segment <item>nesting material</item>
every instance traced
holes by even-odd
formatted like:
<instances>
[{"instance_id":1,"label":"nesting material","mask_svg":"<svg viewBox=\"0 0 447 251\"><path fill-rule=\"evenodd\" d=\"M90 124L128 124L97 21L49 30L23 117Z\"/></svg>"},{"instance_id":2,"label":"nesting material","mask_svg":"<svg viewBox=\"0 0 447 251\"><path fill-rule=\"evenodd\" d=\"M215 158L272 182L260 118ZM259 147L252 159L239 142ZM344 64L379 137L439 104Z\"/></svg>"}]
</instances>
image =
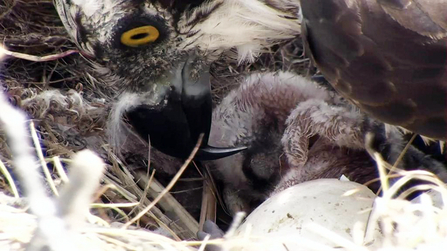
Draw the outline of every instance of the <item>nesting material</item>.
<instances>
[{"instance_id":1,"label":"nesting material","mask_svg":"<svg viewBox=\"0 0 447 251\"><path fill-rule=\"evenodd\" d=\"M119 158L108 151L103 131L112 95L118 91L102 80L80 55L75 53L63 58L57 57L51 61L38 63L16 58L20 54L10 54L6 62L0 62L1 91L6 91L11 102L25 110L35 121L47 155L40 154L39 161L45 165L52 163L58 171L47 179L45 183L54 183L55 191L66 193L58 189L68 183L73 176L65 177L63 164L69 163L73 167L71 155L88 146L109 163L101 180L102 186L94 198L83 197L84 205L80 211L60 210L58 203L54 203L56 210L50 215L64 223L52 228L46 233L67 237L61 229L65 229L72 238L73 247L66 244L62 249L94 250L203 250L206 242L188 241L193 234L170 219L158 208L154 208L134 226L124 229L122 224L130 221L130 215L151 203L145 197L145 192L137 187L129 171ZM340 250L447 250L447 211L445 207L447 195L446 187L430 173L418 171L400 173L403 181L392 186L387 185L387 178L381 173L384 196L376 199L370 215L367 227L374 229L379 225L383 235L381 245L373 247L365 245L362 241L372 238L361 231L354 235L353 239L341 237L324 225L309 229L322 235L318 242L302 237L299 244L306 250L330 250L335 246ZM70 41L52 5L52 0L37 0L29 1L7 0L0 3L0 27L8 27L0 32L2 43L12 52L26 53L42 61L48 55L61 55L76 48ZM42 216L32 211L29 198L19 196L17 186L25 184L14 184L14 180L4 167L14 167L11 150L4 139L0 138L0 161L2 189L0 196L0 250L25 250L36 236L36 229ZM302 46L299 39L276 50L269 51L254 64L239 66L222 61L211 66L213 74L229 81L213 81L222 85L213 85L214 101L220 101L230 90L240 72L263 69L276 70L293 70L303 73L308 73L308 59L300 57L297 61L295 55L302 55ZM281 245L288 238L297 238L284 236L279 239L270 237L260 239L248 229L235 236L238 224L223 238L207 241L228 250L242 250L265 244L279 243L280 250L293 250ZM411 203L394 196L399 187L410 179L426 179L433 184L419 188L430 189L442 199L436 206L432 205L431 197L421 196L420 201ZM97 198L101 194L113 203L108 204L100 203L91 204L93 214L85 214L85 205ZM152 232L143 227L157 223L156 227L164 226ZM93 168L93 162L84 159L82 165ZM54 195L38 201L58 201ZM74 215L73 225L69 219L63 215ZM112 216L122 216L118 222ZM68 196L78 193L75 188ZM53 193L49 188L44 194ZM0 126L0 130L4 134L4 127ZM375 159L383 165L383 160ZM331 243L323 246L322 242ZM39 158L32 156L34 161Z\"/></svg>"},{"instance_id":2,"label":"nesting material","mask_svg":"<svg viewBox=\"0 0 447 251\"><path fill-rule=\"evenodd\" d=\"M78 232L72 233L73 240L71 248L66 242L62 250L98 250L191 250L186 243L177 242L160 234L144 230L128 229L122 229L118 226L114 227L105 227L95 224L91 224L78 229ZM0 250L25 250L28 244L34 237L38 219L35 215L26 212L26 206L20 206L21 200L14 199L2 193L0 196L0 233Z\"/></svg>"},{"instance_id":3,"label":"nesting material","mask_svg":"<svg viewBox=\"0 0 447 251\"><path fill-rule=\"evenodd\" d=\"M31 142L29 132L26 127L28 123L23 113L9 105L2 93L0 97L0 107L3 112L0 117L0 122L9 137L11 148L15 156L14 163L26 196L25 202L20 198L13 198L1 193L0 198L0 232L4 233L0 245L7 250L50 250L54 251L63 250L134 250L142 247L146 250L176 250L188 249L185 244L175 249L176 241L152 232L141 230L139 234L132 230L109 227L108 223L89 213L91 200L98 187L103 174L105 165L101 159L92 152L88 150L81 151L73 157L71 171L68 179L63 169L58 170L66 183L61 191L60 196L51 197L45 192L44 180L38 171L38 166ZM33 126L30 133L35 133ZM16 186L12 182L10 186ZM162 241L156 241L157 237ZM124 236L128 234L133 237ZM58 194L57 190L53 191Z\"/></svg>"}]
</instances>

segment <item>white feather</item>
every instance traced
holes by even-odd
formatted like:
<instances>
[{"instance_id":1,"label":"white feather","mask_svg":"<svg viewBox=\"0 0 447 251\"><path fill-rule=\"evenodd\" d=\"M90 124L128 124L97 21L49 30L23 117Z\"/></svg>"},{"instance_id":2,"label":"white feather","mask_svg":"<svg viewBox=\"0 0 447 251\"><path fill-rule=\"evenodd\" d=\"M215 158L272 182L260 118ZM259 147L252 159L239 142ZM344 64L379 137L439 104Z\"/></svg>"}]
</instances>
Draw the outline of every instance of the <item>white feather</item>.
<instances>
[{"instance_id":1,"label":"white feather","mask_svg":"<svg viewBox=\"0 0 447 251\"><path fill-rule=\"evenodd\" d=\"M90 17L98 11L102 4L99 4L99 2L95 0L73 0L73 3L83 10L83 11L85 15Z\"/></svg>"},{"instance_id":2,"label":"white feather","mask_svg":"<svg viewBox=\"0 0 447 251\"><path fill-rule=\"evenodd\" d=\"M130 132L130 131L123 121L123 115L129 110L138 106L142 104L141 100L139 95L135 93L123 93L120 98L114 105L110 113L108 124L108 136L109 134L111 144L118 149L123 144Z\"/></svg>"},{"instance_id":3,"label":"white feather","mask_svg":"<svg viewBox=\"0 0 447 251\"><path fill-rule=\"evenodd\" d=\"M197 9L189 16L180 21L179 25L181 32L193 35L185 37L184 46L187 50L191 47L197 47L204 51L215 51L219 52L233 48L236 48L239 54L239 61L253 61L262 49L282 40L295 38L300 32L300 26L298 18L299 4L297 0L295 4L296 14L291 11L285 11L266 5L263 1L255 0L217 0L201 6ZM191 28L189 23L196 17L208 12L219 4L221 5L213 10L211 15ZM291 10L290 6L292 2L288 2L283 7Z\"/></svg>"}]
</instances>

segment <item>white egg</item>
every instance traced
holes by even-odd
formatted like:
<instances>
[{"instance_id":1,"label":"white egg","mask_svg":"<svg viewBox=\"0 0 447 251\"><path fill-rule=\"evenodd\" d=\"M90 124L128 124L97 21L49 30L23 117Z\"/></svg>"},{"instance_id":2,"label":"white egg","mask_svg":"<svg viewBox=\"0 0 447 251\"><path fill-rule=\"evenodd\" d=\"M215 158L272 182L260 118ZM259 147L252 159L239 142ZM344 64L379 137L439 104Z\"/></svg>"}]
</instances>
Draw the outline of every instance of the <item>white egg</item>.
<instances>
[{"instance_id":1,"label":"white egg","mask_svg":"<svg viewBox=\"0 0 447 251\"><path fill-rule=\"evenodd\" d=\"M352 242L356 237L357 242L361 242L364 235L365 227L376 195L365 186L353 182L334 179L320 179L299 184L289 188L269 198L248 216L245 221L236 231L237 236L249 236L256 239L259 245L255 246L249 245L243 250L308 250L309 246L316 247L322 245L326 245L330 247L339 247L340 245L332 242L325 232L315 230L314 223ZM379 234L376 228L375 235Z\"/></svg>"}]
</instances>

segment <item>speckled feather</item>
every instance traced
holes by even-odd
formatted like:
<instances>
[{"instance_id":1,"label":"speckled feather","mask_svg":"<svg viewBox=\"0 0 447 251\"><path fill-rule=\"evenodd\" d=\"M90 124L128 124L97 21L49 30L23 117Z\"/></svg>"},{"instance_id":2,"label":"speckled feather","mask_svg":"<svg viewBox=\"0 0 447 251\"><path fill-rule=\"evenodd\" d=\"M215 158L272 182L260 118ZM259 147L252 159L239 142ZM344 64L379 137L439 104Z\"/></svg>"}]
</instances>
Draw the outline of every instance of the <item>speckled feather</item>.
<instances>
[{"instance_id":1,"label":"speckled feather","mask_svg":"<svg viewBox=\"0 0 447 251\"><path fill-rule=\"evenodd\" d=\"M292 39L300 33L300 27L297 15L299 9L297 1L270 1L262 2L255 0L224 0L205 1L201 0L187 1L155 0L151 1L135 0L130 1L116 0L95 1L91 0L78 0L74 1L56 0L56 7L67 31L97 72L103 75L104 80L117 91L114 98L116 102L111 113L108 126L111 144L119 148L126 137L127 130L122 120L124 113L140 105L145 105L162 107L167 104L163 94L158 88L168 85L170 71L176 67L179 62L192 52L199 56L191 74L220 58L236 61L251 61L266 48L287 39ZM142 24L153 23L160 29L160 38L152 45L129 49L118 42L122 32Z\"/></svg>"},{"instance_id":2,"label":"speckled feather","mask_svg":"<svg viewBox=\"0 0 447 251\"><path fill-rule=\"evenodd\" d=\"M446 20L447 0L301 0L303 20L302 27L307 52L320 70L339 93L350 100L364 111L387 123L400 126L423 135L439 139L447 139L447 24Z\"/></svg>"}]
</instances>

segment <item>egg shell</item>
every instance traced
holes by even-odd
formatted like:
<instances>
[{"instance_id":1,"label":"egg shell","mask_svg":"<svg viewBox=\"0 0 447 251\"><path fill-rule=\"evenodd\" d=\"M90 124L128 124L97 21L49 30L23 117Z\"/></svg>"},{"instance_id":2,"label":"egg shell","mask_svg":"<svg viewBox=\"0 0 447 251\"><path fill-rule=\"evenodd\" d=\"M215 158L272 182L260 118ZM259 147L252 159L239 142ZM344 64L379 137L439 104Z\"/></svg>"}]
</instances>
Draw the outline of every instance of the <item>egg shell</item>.
<instances>
[{"instance_id":1,"label":"egg shell","mask_svg":"<svg viewBox=\"0 0 447 251\"><path fill-rule=\"evenodd\" d=\"M304 247L309 245L308 240L331 247L339 247L339 245L311 229L311 223L317 224L348 240L353 241L354 224L362 223L356 229L363 233L370 213L376 195L367 187L357 183L348 181L341 181L337 179L320 179L302 183L291 187L279 193L274 195L263 203L248 216L245 221L234 233L238 236L249 236L258 240L258 245L249 245L243 250L309 250ZM380 233L375 228L376 236ZM347 192L353 190L357 192Z\"/></svg>"}]
</instances>

